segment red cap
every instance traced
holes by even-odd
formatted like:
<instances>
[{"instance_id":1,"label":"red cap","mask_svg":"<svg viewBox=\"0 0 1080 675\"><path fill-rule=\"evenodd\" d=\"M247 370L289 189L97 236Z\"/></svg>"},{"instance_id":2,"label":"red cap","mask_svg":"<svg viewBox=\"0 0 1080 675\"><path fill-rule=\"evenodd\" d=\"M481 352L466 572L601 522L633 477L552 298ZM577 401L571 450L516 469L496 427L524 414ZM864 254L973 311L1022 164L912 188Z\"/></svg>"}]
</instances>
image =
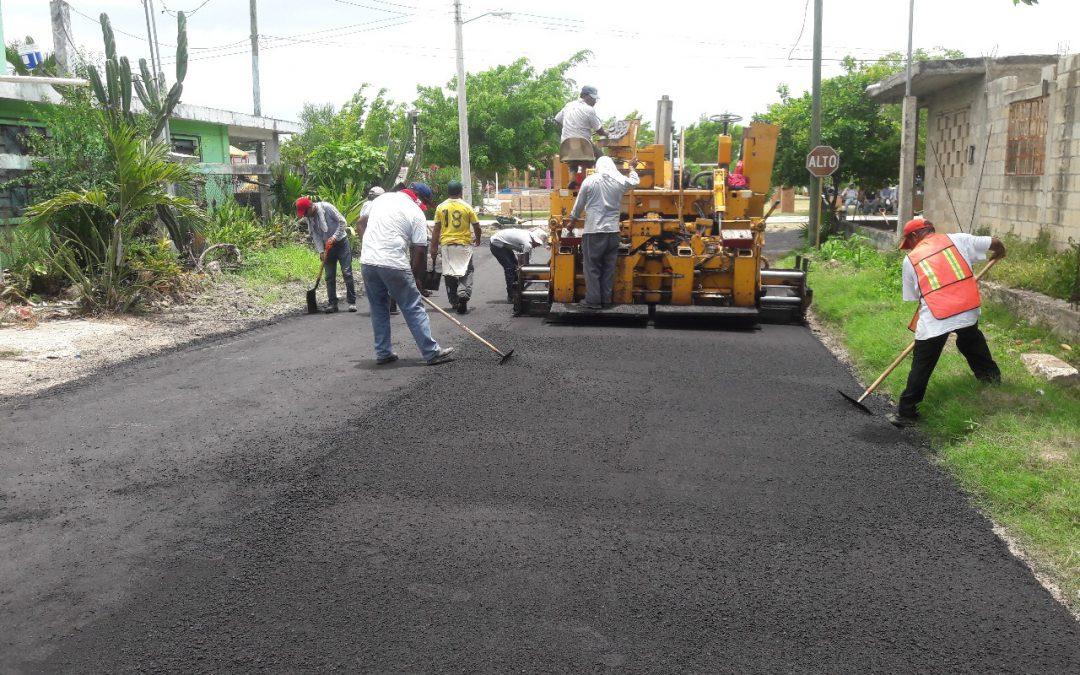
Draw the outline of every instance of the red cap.
<instances>
[{"instance_id":1,"label":"red cap","mask_svg":"<svg viewBox=\"0 0 1080 675\"><path fill-rule=\"evenodd\" d=\"M933 223L922 218L914 218L905 224L899 246L900 249L908 249L913 248L913 244L909 241L909 236L916 232L929 227L933 227Z\"/></svg>"},{"instance_id":2,"label":"red cap","mask_svg":"<svg viewBox=\"0 0 1080 675\"><path fill-rule=\"evenodd\" d=\"M295 204L298 217L304 217L312 205L311 197L303 196L296 200Z\"/></svg>"}]
</instances>

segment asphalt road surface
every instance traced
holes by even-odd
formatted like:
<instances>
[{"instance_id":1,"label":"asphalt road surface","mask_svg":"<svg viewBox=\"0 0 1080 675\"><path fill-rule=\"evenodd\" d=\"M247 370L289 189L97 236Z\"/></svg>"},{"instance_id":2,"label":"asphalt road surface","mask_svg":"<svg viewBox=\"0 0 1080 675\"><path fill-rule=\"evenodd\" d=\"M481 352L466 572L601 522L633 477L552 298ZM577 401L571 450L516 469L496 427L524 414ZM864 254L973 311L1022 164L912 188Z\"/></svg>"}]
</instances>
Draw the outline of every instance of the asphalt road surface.
<instances>
[{"instance_id":1,"label":"asphalt road surface","mask_svg":"<svg viewBox=\"0 0 1080 675\"><path fill-rule=\"evenodd\" d=\"M912 436L853 410L835 391L859 389L844 369L803 326L709 329L550 325L534 318L511 319L495 262L483 250L470 323L516 354L505 366L435 315L438 339L461 349L456 363L424 368L400 320L393 327L403 361L383 369L373 366L366 315L298 317L250 333L128 365L62 391L0 406L0 672L404 671L899 672L1079 672L1080 638L1076 624L1018 561Z\"/></svg>"}]
</instances>

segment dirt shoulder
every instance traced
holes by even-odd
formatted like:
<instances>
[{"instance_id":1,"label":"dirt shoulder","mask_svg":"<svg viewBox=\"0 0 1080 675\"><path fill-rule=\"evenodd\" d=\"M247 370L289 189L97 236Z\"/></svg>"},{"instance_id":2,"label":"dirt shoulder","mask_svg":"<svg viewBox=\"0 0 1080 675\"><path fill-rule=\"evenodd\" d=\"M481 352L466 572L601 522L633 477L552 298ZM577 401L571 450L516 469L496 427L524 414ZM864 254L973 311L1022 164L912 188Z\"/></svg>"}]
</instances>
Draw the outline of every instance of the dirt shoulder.
<instances>
[{"instance_id":1,"label":"dirt shoulder","mask_svg":"<svg viewBox=\"0 0 1080 675\"><path fill-rule=\"evenodd\" d=\"M272 293L257 292L238 278L227 276L218 279L187 302L157 308L143 315L43 320L32 327L0 327L0 401L16 397L37 394L47 389L83 378L103 369L123 362L176 348L196 341L245 331L304 311L304 285L299 282L285 283Z\"/></svg>"}]
</instances>

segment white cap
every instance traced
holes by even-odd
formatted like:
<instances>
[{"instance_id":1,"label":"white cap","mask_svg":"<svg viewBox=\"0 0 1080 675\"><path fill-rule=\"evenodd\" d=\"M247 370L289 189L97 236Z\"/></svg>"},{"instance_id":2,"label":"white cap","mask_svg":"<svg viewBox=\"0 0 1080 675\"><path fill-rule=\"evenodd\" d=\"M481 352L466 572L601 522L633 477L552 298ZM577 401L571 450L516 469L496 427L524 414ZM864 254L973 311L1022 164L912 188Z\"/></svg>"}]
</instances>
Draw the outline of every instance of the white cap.
<instances>
[{"instance_id":1,"label":"white cap","mask_svg":"<svg viewBox=\"0 0 1080 675\"><path fill-rule=\"evenodd\" d=\"M549 234L545 228L537 226L530 230L530 235L535 244L545 246L548 244Z\"/></svg>"}]
</instances>

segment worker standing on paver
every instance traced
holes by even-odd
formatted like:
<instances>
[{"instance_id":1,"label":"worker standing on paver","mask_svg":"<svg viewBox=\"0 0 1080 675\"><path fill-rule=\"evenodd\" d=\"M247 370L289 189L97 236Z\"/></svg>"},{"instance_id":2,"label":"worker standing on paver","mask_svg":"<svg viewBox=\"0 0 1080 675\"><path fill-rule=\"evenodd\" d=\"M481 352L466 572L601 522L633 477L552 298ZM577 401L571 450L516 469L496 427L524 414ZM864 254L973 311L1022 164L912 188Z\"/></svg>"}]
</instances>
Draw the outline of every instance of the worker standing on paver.
<instances>
[{"instance_id":1,"label":"worker standing on paver","mask_svg":"<svg viewBox=\"0 0 1080 675\"><path fill-rule=\"evenodd\" d=\"M429 318L422 304L418 280L425 272L427 237L426 219L422 210L432 199L432 190L425 183L413 183L399 192L385 194L375 200L364 226L361 259L363 280L370 308L375 344L376 363L381 365L397 361L398 357L392 350L389 310L389 301L391 297L397 302L416 343L429 366L452 360L453 348L441 348L431 335Z\"/></svg>"},{"instance_id":2,"label":"worker standing on paver","mask_svg":"<svg viewBox=\"0 0 1080 675\"><path fill-rule=\"evenodd\" d=\"M597 159L595 172L584 180L566 225L572 231L583 210L585 214L585 224L581 247L586 288L586 294L582 306L588 309L603 309L611 305L615 270L620 240L621 202L626 191L638 185L640 181L631 161L631 167L627 176L622 175L611 158L606 156Z\"/></svg>"},{"instance_id":3,"label":"worker standing on paver","mask_svg":"<svg viewBox=\"0 0 1080 675\"><path fill-rule=\"evenodd\" d=\"M520 264L528 264L530 255L534 246L547 246L549 234L543 227L536 227L529 230L514 228L501 229L490 237L489 247L492 254L503 268L508 300L513 302L513 296L517 280L517 271Z\"/></svg>"},{"instance_id":4,"label":"worker standing on paver","mask_svg":"<svg viewBox=\"0 0 1080 675\"><path fill-rule=\"evenodd\" d=\"M571 173L576 174L575 181L579 186L583 177L581 173L586 166L590 166L602 154L599 149L592 141L593 134L607 137L607 132L602 128L602 123L595 110L598 94L597 89L592 86L583 86L579 100L568 102L554 119L561 128L559 156L561 160L570 166Z\"/></svg>"},{"instance_id":5,"label":"worker standing on paver","mask_svg":"<svg viewBox=\"0 0 1080 675\"><path fill-rule=\"evenodd\" d=\"M480 246L482 235L478 217L474 209L462 199L463 186L460 181L450 181L447 186L448 198L436 208L430 254L433 265L442 250L442 269L449 301L459 314L467 314L467 304L471 297L473 282L473 248Z\"/></svg>"},{"instance_id":6,"label":"worker standing on paver","mask_svg":"<svg viewBox=\"0 0 1080 675\"><path fill-rule=\"evenodd\" d=\"M310 236L323 261L328 299L328 306L323 310L327 313L335 313L339 311L336 290L336 269L339 264L346 287L348 311L356 312L356 296L354 279L352 271L352 253L346 229L347 225L344 217L330 202L321 202L313 203L310 197L304 196L295 201L297 216L306 220Z\"/></svg>"},{"instance_id":7,"label":"worker standing on paver","mask_svg":"<svg viewBox=\"0 0 1080 675\"><path fill-rule=\"evenodd\" d=\"M917 422L919 415L917 407L924 397L928 382L951 332L956 332L956 345L978 380L985 383L1000 383L1001 373L989 350L985 337L978 327L981 301L977 282L972 271L972 264L987 258L987 253L992 252L994 259L1004 257L1006 253L1003 243L997 238L960 233L950 234L937 233L931 222L917 217L904 226L900 249L911 250L903 262L903 300L920 302L912 327L915 332L915 344L913 360L906 387L900 397L897 413L889 416L889 421L898 426L908 426Z\"/></svg>"}]
</instances>

